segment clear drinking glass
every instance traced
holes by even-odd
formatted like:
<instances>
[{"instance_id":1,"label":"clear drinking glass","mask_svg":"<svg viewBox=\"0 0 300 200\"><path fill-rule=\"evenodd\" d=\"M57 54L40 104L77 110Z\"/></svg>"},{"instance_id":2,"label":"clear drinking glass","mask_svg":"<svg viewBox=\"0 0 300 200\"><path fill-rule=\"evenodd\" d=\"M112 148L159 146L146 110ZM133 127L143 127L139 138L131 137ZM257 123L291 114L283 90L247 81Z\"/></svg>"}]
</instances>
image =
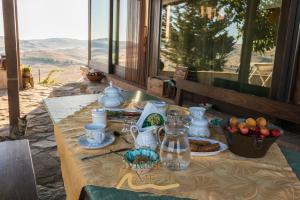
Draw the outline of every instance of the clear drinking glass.
<instances>
[{"instance_id":1,"label":"clear drinking glass","mask_svg":"<svg viewBox=\"0 0 300 200\"><path fill-rule=\"evenodd\" d=\"M184 170L189 166L191 158L191 154L187 134L187 126L186 122L183 117L179 115L177 111L172 111L167 114L167 119L164 127L160 128L158 132L158 139L161 144L160 147L160 156L163 166L171 170ZM162 142L160 140L160 134L163 129L165 132Z\"/></svg>"}]
</instances>

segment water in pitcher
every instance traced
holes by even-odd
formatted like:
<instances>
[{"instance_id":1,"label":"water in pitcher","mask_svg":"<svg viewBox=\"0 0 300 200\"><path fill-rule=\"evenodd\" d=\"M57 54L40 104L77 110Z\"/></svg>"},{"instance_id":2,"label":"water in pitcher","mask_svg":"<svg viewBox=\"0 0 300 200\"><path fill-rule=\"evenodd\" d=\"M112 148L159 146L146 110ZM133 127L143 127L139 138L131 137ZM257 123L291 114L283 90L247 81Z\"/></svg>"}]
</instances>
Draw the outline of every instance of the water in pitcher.
<instances>
[{"instance_id":1,"label":"water in pitcher","mask_svg":"<svg viewBox=\"0 0 300 200\"><path fill-rule=\"evenodd\" d=\"M191 154L187 134L187 126L182 119L177 113L173 112L167 116L167 119L164 127L165 133L163 141L161 142L160 151L160 156L163 166L171 170L184 170L189 166L191 158Z\"/></svg>"}]
</instances>

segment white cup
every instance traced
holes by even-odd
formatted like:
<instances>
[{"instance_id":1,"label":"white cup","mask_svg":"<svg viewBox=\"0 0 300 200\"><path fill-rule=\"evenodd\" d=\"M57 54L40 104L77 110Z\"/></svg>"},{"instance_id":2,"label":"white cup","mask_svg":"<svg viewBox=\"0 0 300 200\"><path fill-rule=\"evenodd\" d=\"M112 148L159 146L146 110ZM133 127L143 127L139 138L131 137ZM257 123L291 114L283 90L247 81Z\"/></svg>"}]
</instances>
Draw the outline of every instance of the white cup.
<instances>
[{"instance_id":1,"label":"white cup","mask_svg":"<svg viewBox=\"0 0 300 200\"><path fill-rule=\"evenodd\" d=\"M86 124L84 127L86 134L87 141L91 143L102 143L105 138L105 125L103 124Z\"/></svg>"},{"instance_id":2,"label":"white cup","mask_svg":"<svg viewBox=\"0 0 300 200\"><path fill-rule=\"evenodd\" d=\"M92 111L92 116L93 124L104 124L106 127L107 121L107 117L106 110L104 109L96 109Z\"/></svg>"}]
</instances>

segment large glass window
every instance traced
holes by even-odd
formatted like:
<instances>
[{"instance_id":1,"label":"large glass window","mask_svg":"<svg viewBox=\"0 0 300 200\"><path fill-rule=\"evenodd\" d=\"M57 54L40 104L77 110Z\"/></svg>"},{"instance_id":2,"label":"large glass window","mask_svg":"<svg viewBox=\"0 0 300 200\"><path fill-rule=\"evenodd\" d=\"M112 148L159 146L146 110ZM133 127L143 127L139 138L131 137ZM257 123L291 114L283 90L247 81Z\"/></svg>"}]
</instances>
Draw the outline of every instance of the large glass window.
<instances>
[{"instance_id":1,"label":"large glass window","mask_svg":"<svg viewBox=\"0 0 300 200\"><path fill-rule=\"evenodd\" d=\"M147 44L148 40L147 36L148 30L148 8L149 0L114 0L114 11L113 28L114 26L113 35L113 57L114 73L119 76L129 81L137 83L141 85L146 85L146 66Z\"/></svg>"},{"instance_id":2,"label":"large glass window","mask_svg":"<svg viewBox=\"0 0 300 200\"><path fill-rule=\"evenodd\" d=\"M93 68L98 69L105 72L108 72L109 44L109 25L110 13L109 15L110 7L110 1L108 0L91 0L91 57L90 64Z\"/></svg>"},{"instance_id":3,"label":"large glass window","mask_svg":"<svg viewBox=\"0 0 300 200\"><path fill-rule=\"evenodd\" d=\"M245 91L248 88L251 93L253 87L259 87L264 94L259 95L267 94L267 90L271 86L272 72L274 62L275 48L280 11L281 4L281 0L261 0L258 4L257 1L237 0L193 0L177 1L163 0L161 42L161 50L160 55L161 63L159 71L159 75L172 75L177 66L186 67L189 69L188 79L205 84L239 90L242 84ZM247 9L251 7L255 9Z\"/></svg>"},{"instance_id":4,"label":"large glass window","mask_svg":"<svg viewBox=\"0 0 300 200\"><path fill-rule=\"evenodd\" d=\"M113 61L114 59L113 64L125 67L126 65L126 50L127 30L128 19L127 14L128 10L127 5L128 7L128 1L126 0L115 0L114 3L114 27L113 38L114 50L113 52L114 56Z\"/></svg>"}]
</instances>

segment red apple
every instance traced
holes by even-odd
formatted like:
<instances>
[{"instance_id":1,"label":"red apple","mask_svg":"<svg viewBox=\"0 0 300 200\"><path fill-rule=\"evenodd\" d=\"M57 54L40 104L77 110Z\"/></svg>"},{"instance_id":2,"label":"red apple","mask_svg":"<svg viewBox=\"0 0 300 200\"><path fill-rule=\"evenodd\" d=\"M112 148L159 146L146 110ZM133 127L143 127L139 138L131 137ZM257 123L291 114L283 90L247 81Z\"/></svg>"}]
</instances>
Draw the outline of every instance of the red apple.
<instances>
[{"instance_id":1,"label":"red apple","mask_svg":"<svg viewBox=\"0 0 300 200\"><path fill-rule=\"evenodd\" d=\"M240 130L241 134L246 135L249 133L249 128L247 127L240 127Z\"/></svg>"},{"instance_id":2,"label":"red apple","mask_svg":"<svg viewBox=\"0 0 300 200\"><path fill-rule=\"evenodd\" d=\"M235 127L229 127L231 126L227 127L227 130L232 133L235 133L239 130Z\"/></svg>"},{"instance_id":3,"label":"red apple","mask_svg":"<svg viewBox=\"0 0 300 200\"><path fill-rule=\"evenodd\" d=\"M260 134L266 137L267 137L271 134L270 133L269 129L265 128L261 128L260 130Z\"/></svg>"},{"instance_id":4,"label":"red apple","mask_svg":"<svg viewBox=\"0 0 300 200\"><path fill-rule=\"evenodd\" d=\"M273 137L277 137L276 138L280 136L281 135L281 131L277 129L273 129L271 132Z\"/></svg>"}]
</instances>

